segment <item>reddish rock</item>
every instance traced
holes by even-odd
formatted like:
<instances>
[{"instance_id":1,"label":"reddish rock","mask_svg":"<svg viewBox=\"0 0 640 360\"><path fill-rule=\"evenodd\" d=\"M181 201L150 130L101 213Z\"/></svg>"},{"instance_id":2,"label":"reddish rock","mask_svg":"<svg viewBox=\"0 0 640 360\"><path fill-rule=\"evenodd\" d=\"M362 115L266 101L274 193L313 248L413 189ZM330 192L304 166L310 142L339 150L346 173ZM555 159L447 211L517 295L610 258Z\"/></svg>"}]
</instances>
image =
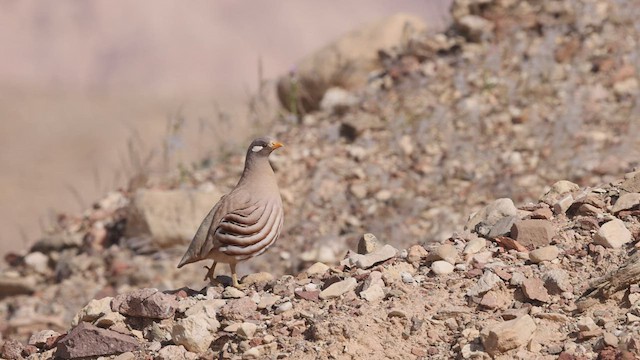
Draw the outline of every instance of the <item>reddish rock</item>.
<instances>
[{"instance_id":1,"label":"reddish rock","mask_svg":"<svg viewBox=\"0 0 640 360\"><path fill-rule=\"evenodd\" d=\"M319 290L313 291L295 290L295 295L303 299L311 301L318 301L320 292Z\"/></svg>"},{"instance_id":2,"label":"reddish rock","mask_svg":"<svg viewBox=\"0 0 640 360\"><path fill-rule=\"evenodd\" d=\"M537 301L546 302L550 302L550 297L547 290L544 286L544 282L538 278L530 278L525 280L522 284L522 289L524 294L528 299Z\"/></svg>"},{"instance_id":3,"label":"reddish rock","mask_svg":"<svg viewBox=\"0 0 640 360\"><path fill-rule=\"evenodd\" d=\"M24 347L19 341L10 339L5 341L5 342L0 350L0 357L10 360L22 359L22 352Z\"/></svg>"},{"instance_id":4,"label":"reddish rock","mask_svg":"<svg viewBox=\"0 0 640 360\"><path fill-rule=\"evenodd\" d=\"M111 306L112 310L125 315L140 317L160 319L166 319L174 316L178 303L174 295L170 295L160 292L156 289L150 288L145 288L116 296L112 301Z\"/></svg>"},{"instance_id":5,"label":"reddish rock","mask_svg":"<svg viewBox=\"0 0 640 360\"><path fill-rule=\"evenodd\" d=\"M517 241L511 238L503 236L495 237L495 241L501 246L508 250L514 250L522 252L528 252L527 248Z\"/></svg>"},{"instance_id":6,"label":"reddish rock","mask_svg":"<svg viewBox=\"0 0 640 360\"><path fill-rule=\"evenodd\" d=\"M539 247L549 245L552 239L555 234L555 230L552 223L548 220L530 219L528 220L524 220L518 221L513 225L511 233L512 237L525 247L531 250Z\"/></svg>"},{"instance_id":7,"label":"reddish rock","mask_svg":"<svg viewBox=\"0 0 640 360\"><path fill-rule=\"evenodd\" d=\"M253 317L257 309L257 304L248 297L237 299L228 300L227 304L220 309L220 314L224 317L228 319L235 320L244 320Z\"/></svg>"},{"instance_id":8,"label":"reddish rock","mask_svg":"<svg viewBox=\"0 0 640 360\"><path fill-rule=\"evenodd\" d=\"M67 359L71 359L87 357L104 356L122 353L139 349L140 345L135 338L113 331L96 327L96 326L83 322L70 331L71 332L58 342L55 354L56 358Z\"/></svg>"}]
</instances>

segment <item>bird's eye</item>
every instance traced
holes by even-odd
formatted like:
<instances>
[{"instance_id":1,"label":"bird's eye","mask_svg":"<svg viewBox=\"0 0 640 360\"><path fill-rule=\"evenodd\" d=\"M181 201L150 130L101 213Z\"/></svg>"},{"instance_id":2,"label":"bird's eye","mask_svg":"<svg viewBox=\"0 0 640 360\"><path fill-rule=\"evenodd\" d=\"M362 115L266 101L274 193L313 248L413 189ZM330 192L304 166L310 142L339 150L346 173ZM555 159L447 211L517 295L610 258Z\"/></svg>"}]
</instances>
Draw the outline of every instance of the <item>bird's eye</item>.
<instances>
[{"instance_id":1,"label":"bird's eye","mask_svg":"<svg viewBox=\"0 0 640 360\"><path fill-rule=\"evenodd\" d=\"M260 151L265 147L258 145L254 146L253 146L251 150L253 152L258 152Z\"/></svg>"}]
</instances>

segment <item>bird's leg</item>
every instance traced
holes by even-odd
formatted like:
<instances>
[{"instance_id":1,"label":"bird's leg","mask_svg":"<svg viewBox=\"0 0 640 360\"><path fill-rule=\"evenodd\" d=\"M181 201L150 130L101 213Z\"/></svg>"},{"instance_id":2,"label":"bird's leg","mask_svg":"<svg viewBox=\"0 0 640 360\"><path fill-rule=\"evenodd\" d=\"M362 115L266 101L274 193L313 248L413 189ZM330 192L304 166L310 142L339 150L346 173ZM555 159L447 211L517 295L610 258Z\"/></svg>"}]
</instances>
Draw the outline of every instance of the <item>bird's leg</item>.
<instances>
[{"instance_id":1,"label":"bird's leg","mask_svg":"<svg viewBox=\"0 0 640 360\"><path fill-rule=\"evenodd\" d=\"M213 277L214 273L217 263L218 262L214 261L210 268L209 267L205 265L204 268L208 269L208 271L204 278L205 281L208 280L211 282L217 283L217 280Z\"/></svg>"},{"instance_id":2,"label":"bird's leg","mask_svg":"<svg viewBox=\"0 0 640 360\"><path fill-rule=\"evenodd\" d=\"M232 276L232 283L233 287L240 289L246 288L246 285L243 285L238 282L237 277L236 268L236 264L234 263L230 263L229 265L231 270Z\"/></svg>"}]
</instances>

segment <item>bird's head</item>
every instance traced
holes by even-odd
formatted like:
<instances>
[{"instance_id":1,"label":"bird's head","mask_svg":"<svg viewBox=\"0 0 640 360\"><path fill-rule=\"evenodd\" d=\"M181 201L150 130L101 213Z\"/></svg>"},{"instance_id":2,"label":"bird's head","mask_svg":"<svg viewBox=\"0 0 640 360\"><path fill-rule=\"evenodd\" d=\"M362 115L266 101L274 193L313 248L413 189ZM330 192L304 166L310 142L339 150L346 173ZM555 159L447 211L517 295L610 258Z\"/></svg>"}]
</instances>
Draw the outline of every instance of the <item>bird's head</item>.
<instances>
[{"instance_id":1,"label":"bird's head","mask_svg":"<svg viewBox=\"0 0 640 360\"><path fill-rule=\"evenodd\" d=\"M261 137L252 141L249 147L248 152L249 155L255 154L255 155L267 157L272 151L283 146L283 144L269 137Z\"/></svg>"}]
</instances>

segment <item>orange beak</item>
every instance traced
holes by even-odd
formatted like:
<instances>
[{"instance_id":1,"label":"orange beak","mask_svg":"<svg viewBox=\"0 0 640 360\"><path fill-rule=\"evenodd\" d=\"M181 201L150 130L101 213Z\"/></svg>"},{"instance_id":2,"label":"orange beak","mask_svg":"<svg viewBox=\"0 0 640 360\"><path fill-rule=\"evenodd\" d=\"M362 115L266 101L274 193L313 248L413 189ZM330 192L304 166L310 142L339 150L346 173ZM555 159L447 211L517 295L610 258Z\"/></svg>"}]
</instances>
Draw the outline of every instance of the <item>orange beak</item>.
<instances>
[{"instance_id":1,"label":"orange beak","mask_svg":"<svg viewBox=\"0 0 640 360\"><path fill-rule=\"evenodd\" d=\"M282 143L275 141L270 144L272 149L276 149L285 146Z\"/></svg>"}]
</instances>

